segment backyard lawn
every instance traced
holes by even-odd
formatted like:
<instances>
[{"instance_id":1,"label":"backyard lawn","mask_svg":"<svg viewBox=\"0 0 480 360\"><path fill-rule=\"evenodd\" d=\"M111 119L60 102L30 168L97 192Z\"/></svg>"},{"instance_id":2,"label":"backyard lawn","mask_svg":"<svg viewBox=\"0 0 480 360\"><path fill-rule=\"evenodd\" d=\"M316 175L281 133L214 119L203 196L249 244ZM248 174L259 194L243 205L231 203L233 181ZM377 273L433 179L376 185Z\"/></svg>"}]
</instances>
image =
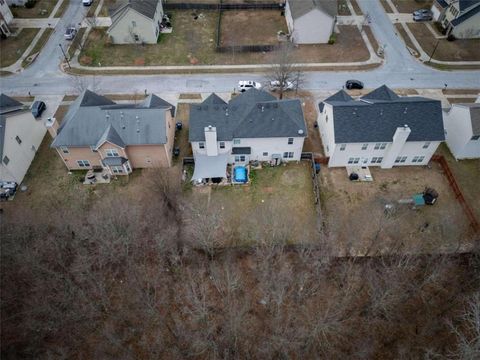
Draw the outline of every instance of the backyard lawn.
<instances>
[{"instance_id":1,"label":"backyard lawn","mask_svg":"<svg viewBox=\"0 0 480 360\"><path fill-rule=\"evenodd\" d=\"M218 12L206 11L197 13L198 17L196 21L191 11L172 11L173 32L169 34L162 34L158 44L152 45L113 45L109 43L105 29L96 29L91 32L84 49L80 56L80 63L84 65L99 66L146 65L244 64L269 63L272 59L272 53L216 53L215 48L215 36L218 19ZM344 62L363 61L369 59L369 54L357 28L353 26L338 26L340 32L336 36L336 43L332 45L325 44L300 46L295 49L295 58L299 63L326 62ZM239 43L245 40L238 38ZM226 20L224 26L229 26ZM272 31L278 27L274 25ZM268 39L270 35L262 37ZM245 41L249 39L247 34Z\"/></svg>"},{"instance_id":2,"label":"backyard lawn","mask_svg":"<svg viewBox=\"0 0 480 360\"><path fill-rule=\"evenodd\" d=\"M232 243L221 244L230 246L255 244L263 237L274 236L283 237L287 243L315 243L320 239L316 230L317 221L314 203L313 188L309 165L306 161L277 167L265 167L259 170L253 170L250 176L252 184L243 186L194 187L186 194L188 202L192 204L195 211L222 217L223 231L227 234L235 234L235 236L224 235L225 241L232 241Z\"/></svg>"},{"instance_id":3,"label":"backyard lawn","mask_svg":"<svg viewBox=\"0 0 480 360\"><path fill-rule=\"evenodd\" d=\"M19 31L15 36L11 36L5 39L0 39L0 67L4 67L9 66L16 62L25 51L30 44L37 33L38 33L39 29L29 28L24 28Z\"/></svg>"},{"instance_id":4,"label":"backyard lawn","mask_svg":"<svg viewBox=\"0 0 480 360\"><path fill-rule=\"evenodd\" d=\"M355 182L349 181L345 168L323 168L321 172L321 198L324 216L327 224L329 246L335 252L341 254L370 255L390 253L427 253L467 251L474 245L473 236L464 212L454 195L440 166L435 162L431 162L429 167L411 166L388 169L370 167L374 182ZM439 194L438 201L432 206L426 206L413 210L412 205L399 203L399 200L410 199L412 195L422 192L427 187L433 187ZM472 167L457 180L467 186L462 190L472 189L472 179L478 179L479 171L474 177ZM478 190L473 190L468 200L479 196Z\"/></svg>"},{"instance_id":5,"label":"backyard lawn","mask_svg":"<svg viewBox=\"0 0 480 360\"><path fill-rule=\"evenodd\" d=\"M53 9L59 0L38 0L33 8L27 8L23 6L11 7L12 14L17 18L47 18L51 13ZM69 0L64 0L64 3L68 3Z\"/></svg>"},{"instance_id":6,"label":"backyard lawn","mask_svg":"<svg viewBox=\"0 0 480 360\"><path fill-rule=\"evenodd\" d=\"M442 61L480 61L480 39L474 39L449 41L445 39L437 40L429 30L425 24L421 23L409 23L408 26L425 52L430 55L433 51L438 41L439 41L437 49L435 51L433 58Z\"/></svg>"}]
</instances>

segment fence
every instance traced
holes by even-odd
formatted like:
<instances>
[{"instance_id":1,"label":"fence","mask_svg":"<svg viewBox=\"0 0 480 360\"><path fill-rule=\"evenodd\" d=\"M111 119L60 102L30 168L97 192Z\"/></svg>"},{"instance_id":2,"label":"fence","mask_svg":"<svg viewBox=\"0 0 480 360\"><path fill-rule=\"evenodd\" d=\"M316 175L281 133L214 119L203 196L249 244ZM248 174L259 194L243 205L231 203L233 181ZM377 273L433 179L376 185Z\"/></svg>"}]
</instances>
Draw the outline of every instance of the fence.
<instances>
[{"instance_id":1,"label":"fence","mask_svg":"<svg viewBox=\"0 0 480 360\"><path fill-rule=\"evenodd\" d=\"M225 46L220 46L220 25L217 31L217 44L216 51L221 53L232 52L240 53L243 52L268 52L276 50L280 46L276 45L247 45Z\"/></svg>"},{"instance_id":2,"label":"fence","mask_svg":"<svg viewBox=\"0 0 480 360\"><path fill-rule=\"evenodd\" d=\"M285 3L251 3L239 4L221 3L217 4L205 3L170 3L166 2L163 6L164 10L285 10Z\"/></svg>"},{"instance_id":3,"label":"fence","mask_svg":"<svg viewBox=\"0 0 480 360\"><path fill-rule=\"evenodd\" d=\"M434 161L438 162L441 166L449 183L449 184L453 191L456 197L466 214L471 226L475 232L480 232L480 225L477 220L471 208L466 201L460 189L450 168L444 156L442 155L433 155L431 159Z\"/></svg>"},{"instance_id":4,"label":"fence","mask_svg":"<svg viewBox=\"0 0 480 360\"><path fill-rule=\"evenodd\" d=\"M310 162L312 175L313 188L315 199L315 205L319 205L320 203L320 190L317 175L316 167L316 163L314 158L314 154L310 152L309 153L303 152L301 154L301 160L306 160Z\"/></svg>"}]
</instances>

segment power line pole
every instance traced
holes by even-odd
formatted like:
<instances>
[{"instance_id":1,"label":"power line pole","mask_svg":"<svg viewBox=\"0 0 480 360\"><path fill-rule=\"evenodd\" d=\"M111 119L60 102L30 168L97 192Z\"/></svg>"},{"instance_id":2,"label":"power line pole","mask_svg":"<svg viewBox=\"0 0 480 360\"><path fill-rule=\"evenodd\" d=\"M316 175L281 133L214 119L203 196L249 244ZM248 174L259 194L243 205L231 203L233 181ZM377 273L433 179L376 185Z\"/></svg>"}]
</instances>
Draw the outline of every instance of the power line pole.
<instances>
[{"instance_id":1,"label":"power line pole","mask_svg":"<svg viewBox=\"0 0 480 360\"><path fill-rule=\"evenodd\" d=\"M71 67L68 59L61 44L59 44L59 46L62 52L66 62L69 68L70 70L71 68Z\"/></svg>"},{"instance_id":2,"label":"power line pole","mask_svg":"<svg viewBox=\"0 0 480 360\"><path fill-rule=\"evenodd\" d=\"M440 39L437 39L437 42L431 54L428 62L430 62L440 42Z\"/></svg>"}]
</instances>

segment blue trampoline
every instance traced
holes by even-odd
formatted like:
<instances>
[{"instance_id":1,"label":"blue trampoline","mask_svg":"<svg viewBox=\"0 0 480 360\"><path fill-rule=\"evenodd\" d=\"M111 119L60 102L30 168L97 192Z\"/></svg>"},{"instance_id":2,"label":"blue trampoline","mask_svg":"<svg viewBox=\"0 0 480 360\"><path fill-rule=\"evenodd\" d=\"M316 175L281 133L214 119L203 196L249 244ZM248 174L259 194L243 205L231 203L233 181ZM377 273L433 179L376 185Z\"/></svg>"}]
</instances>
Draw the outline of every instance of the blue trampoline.
<instances>
[{"instance_id":1,"label":"blue trampoline","mask_svg":"<svg viewBox=\"0 0 480 360\"><path fill-rule=\"evenodd\" d=\"M238 166L234 168L234 181L238 183L246 183L248 180L246 167L242 166Z\"/></svg>"}]
</instances>

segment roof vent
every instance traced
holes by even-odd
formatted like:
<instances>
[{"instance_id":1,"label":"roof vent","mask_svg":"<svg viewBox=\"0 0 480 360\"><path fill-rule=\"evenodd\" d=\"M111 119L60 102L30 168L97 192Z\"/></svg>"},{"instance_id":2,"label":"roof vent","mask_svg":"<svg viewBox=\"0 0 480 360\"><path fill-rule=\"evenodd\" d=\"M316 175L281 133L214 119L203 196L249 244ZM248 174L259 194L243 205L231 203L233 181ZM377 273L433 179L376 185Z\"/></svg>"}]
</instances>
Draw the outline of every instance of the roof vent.
<instances>
[{"instance_id":1,"label":"roof vent","mask_svg":"<svg viewBox=\"0 0 480 360\"><path fill-rule=\"evenodd\" d=\"M407 109L409 108L405 107L404 112L405 115L407 113Z\"/></svg>"},{"instance_id":2,"label":"roof vent","mask_svg":"<svg viewBox=\"0 0 480 360\"><path fill-rule=\"evenodd\" d=\"M303 135L304 131L301 129L299 129L298 132L299 135Z\"/></svg>"},{"instance_id":3,"label":"roof vent","mask_svg":"<svg viewBox=\"0 0 480 360\"><path fill-rule=\"evenodd\" d=\"M208 129L211 130L212 129L212 125L208 125Z\"/></svg>"},{"instance_id":4,"label":"roof vent","mask_svg":"<svg viewBox=\"0 0 480 360\"><path fill-rule=\"evenodd\" d=\"M261 109L261 111L264 112L264 108L265 108L262 104Z\"/></svg>"},{"instance_id":5,"label":"roof vent","mask_svg":"<svg viewBox=\"0 0 480 360\"><path fill-rule=\"evenodd\" d=\"M408 127L407 123L406 125L405 123L404 128L407 129Z\"/></svg>"}]
</instances>

